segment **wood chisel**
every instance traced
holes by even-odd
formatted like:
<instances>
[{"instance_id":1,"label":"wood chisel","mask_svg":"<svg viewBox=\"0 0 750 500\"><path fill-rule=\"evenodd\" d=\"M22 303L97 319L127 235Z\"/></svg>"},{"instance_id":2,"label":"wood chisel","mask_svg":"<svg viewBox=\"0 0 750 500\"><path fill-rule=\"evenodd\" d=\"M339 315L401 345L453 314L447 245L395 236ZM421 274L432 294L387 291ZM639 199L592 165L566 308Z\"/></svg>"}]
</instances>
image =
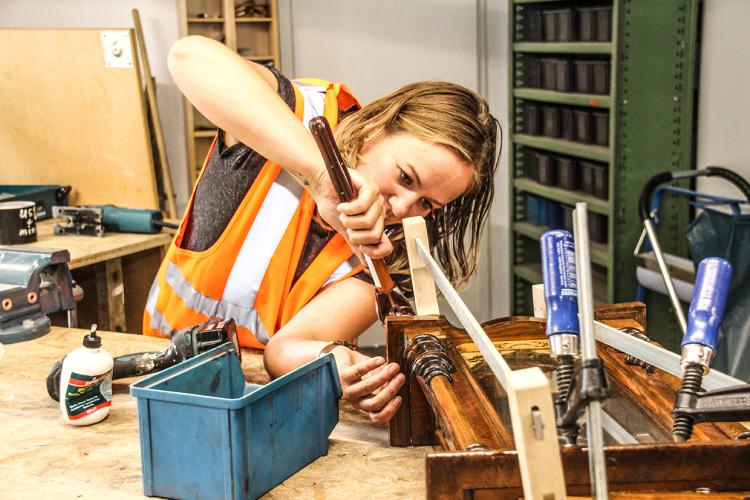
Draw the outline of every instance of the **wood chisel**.
<instances>
[{"instance_id":1,"label":"wood chisel","mask_svg":"<svg viewBox=\"0 0 750 500\"><path fill-rule=\"evenodd\" d=\"M346 202L354 200L356 196L346 164L338 149L330 126L326 118L322 116L318 116L311 119L309 126L324 160L328 173L341 201ZM387 315L416 315L411 304L393 281L382 258L373 260L365 254L365 258L376 287L376 304L379 318L383 323Z\"/></svg>"}]
</instances>

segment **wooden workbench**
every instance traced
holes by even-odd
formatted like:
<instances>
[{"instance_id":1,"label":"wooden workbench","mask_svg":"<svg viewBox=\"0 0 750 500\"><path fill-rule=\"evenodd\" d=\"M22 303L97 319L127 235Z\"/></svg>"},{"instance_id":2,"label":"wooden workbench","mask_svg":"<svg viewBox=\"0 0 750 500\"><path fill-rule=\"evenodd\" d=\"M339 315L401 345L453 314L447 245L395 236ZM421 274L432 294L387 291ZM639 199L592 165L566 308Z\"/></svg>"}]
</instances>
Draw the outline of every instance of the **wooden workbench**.
<instances>
[{"instance_id":1,"label":"wooden workbench","mask_svg":"<svg viewBox=\"0 0 750 500\"><path fill-rule=\"evenodd\" d=\"M137 379L113 381L113 404L108 417L100 423L86 427L68 426L61 418L58 403L50 399L46 391L46 376L53 362L80 345L86 330L53 327L50 333L37 339L5 346L5 355L0 360L0 476L0 497L15 498L137 498L143 497L136 399L129 394L129 384ZM313 498L317 499L352 498L425 498L424 459L429 448L389 448L387 428L373 426L357 412L342 402L341 420L331 436L328 455L319 459L268 493L265 498ZM168 340L129 334L101 332L104 347L114 356L143 351L165 350ZM257 351L243 350L243 368L247 379L257 384L268 380L262 366L262 357Z\"/></svg>"},{"instance_id":2,"label":"wooden workbench","mask_svg":"<svg viewBox=\"0 0 750 500\"><path fill-rule=\"evenodd\" d=\"M103 237L70 235L64 236L55 235L53 231L54 220L48 219L37 223L38 241L26 244L1 247L12 249L68 249L71 258L69 266L76 281L84 290L84 300L78 304L79 326L86 327L95 321L102 329L114 331L140 331L141 318L149 290L163 257L165 248L171 242L172 234L165 232L150 234L120 233L106 232ZM65 317L53 318L53 324L66 325Z\"/></svg>"}]
</instances>

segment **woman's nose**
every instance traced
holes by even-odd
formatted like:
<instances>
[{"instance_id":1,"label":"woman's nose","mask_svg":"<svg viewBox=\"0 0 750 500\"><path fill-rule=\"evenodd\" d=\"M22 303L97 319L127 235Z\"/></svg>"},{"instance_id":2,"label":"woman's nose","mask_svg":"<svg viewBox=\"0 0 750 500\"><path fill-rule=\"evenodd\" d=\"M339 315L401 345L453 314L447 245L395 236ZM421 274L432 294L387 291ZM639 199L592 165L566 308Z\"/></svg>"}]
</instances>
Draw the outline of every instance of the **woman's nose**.
<instances>
[{"instance_id":1,"label":"woman's nose","mask_svg":"<svg viewBox=\"0 0 750 500\"><path fill-rule=\"evenodd\" d=\"M416 193L411 193L407 194L400 194L402 195L392 197L390 201L392 215L400 220L410 216L423 215L430 210L420 210L418 205L419 197Z\"/></svg>"}]
</instances>

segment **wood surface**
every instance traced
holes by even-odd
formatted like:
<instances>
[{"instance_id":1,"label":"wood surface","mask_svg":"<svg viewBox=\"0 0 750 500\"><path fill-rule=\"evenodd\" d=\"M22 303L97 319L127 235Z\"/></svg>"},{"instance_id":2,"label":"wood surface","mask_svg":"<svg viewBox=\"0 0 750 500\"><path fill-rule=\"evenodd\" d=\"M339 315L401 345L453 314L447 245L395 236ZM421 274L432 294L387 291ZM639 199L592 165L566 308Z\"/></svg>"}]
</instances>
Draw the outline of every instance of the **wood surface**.
<instances>
[{"instance_id":1,"label":"wood surface","mask_svg":"<svg viewBox=\"0 0 750 500\"><path fill-rule=\"evenodd\" d=\"M544 284L533 284L532 287L533 311L534 317L541 318L546 318L546 302L544 296Z\"/></svg>"},{"instance_id":2,"label":"wood surface","mask_svg":"<svg viewBox=\"0 0 750 500\"><path fill-rule=\"evenodd\" d=\"M168 246L174 236L166 231L153 234L122 233L108 232L102 237L72 235L60 236L54 234L53 229L54 219L48 219L37 223L38 240L31 243L0 247L8 249L68 249L71 257L69 266L71 270L76 269L116 258L134 254L143 251Z\"/></svg>"},{"instance_id":3,"label":"wood surface","mask_svg":"<svg viewBox=\"0 0 750 500\"><path fill-rule=\"evenodd\" d=\"M234 7L242 2L239 0L177 0L180 38L190 35L199 35L220 40L234 52L251 49L257 54L262 53L262 57L244 56L259 63L272 62L275 68L281 68L279 35L278 4L277 0L268 0L264 2L269 8L270 19L262 19L236 18ZM184 104L187 153L187 189L191 192L216 132L216 126L210 122L185 99ZM204 19L195 19L198 13L207 13L212 17L217 16L216 22Z\"/></svg>"},{"instance_id":4,"label":"wood surface","mask_svg":"<svg viewBox=\"0 0 750 500\"><path fill-rule=\"evenodd\" d=\"M498 449L505 443L499 437L499 432L494 429L488 419L477 418L472 420L466 418L478 415L482 415L480 403L474 396L465 379L458 377L454 378L452 384L445 376L436 376L430 381L429 388L421 377L416 377L423 392L433 408L445 441L449 450L464 450L474 446L479 446L489 449Z\"/></svg>"},{"instance_id":5,"label":"wood surface","mask_svg":"<svg viewBox=\"0 0 750 500\"><path fill-rule=\"evenodd\" d=\"M7 498L143 498L136 400L129 393L129 384L138 379L113 381L113 406L105 421L86 427L72 427L62 421L58 404L48 397L45 386L46 375L53 362L79 346L86 331L52 327L52 332L35 340L5 346L6 353L0 360L0 415L4 426L0 443L0 472L1 496ZM389 448L387 428L372 426L362 414L342 402L339 424L331 435L329 453L288 479L265 496L270 499L303 498L393 498L420 499L425 497L424 469L426 448ZM105 349L115 356L136 352L165 349L169 342L165 339L100 331ZM248 382L264 383L269 381L262 364L262 356L256 351L243 349L243 370Z\"/></svg>"},{"instance_id":6,"label":"wood surface","mask_svg":"<svg viewBox=\"0 0 750 500\"><path fill-rule=\"evenodd\" d=\"M418 252L415 239L420 239L427 249L430 246L424 217L418 216L404 219L402 223L407 250L410 274L413 288L415 305L417 314L421 316L428 315L440 315L435 284L430 273Z\"/></svg>"},{"instance_id":7,"label":"wood surface","mask_svg":"<svg viewBox=\"0 0 750 500\"><path fill-rule=\"evenodd\" d=\"M609 446L606 452L609 491L650 494L686 491L707 488L713 491L739 492L728 498L744 498L750 487L750 477L745 466L750 462L750 448L746 442L734 441L721 444L705 444L693 447L676 444L625 446ZM514 451L490 451L486 452L440 452L428 454L427 462L428 499L478 498L515 499L523 496L517 456ZM587 449L580 447L561 448L567 495L590 495Z\"/></svg>"},{"instance_id":8,"label":"wood surface","mask_svg":"<svg viewBox=\"0 0 750 500\"><path fill-rule=\"evenodd\" d=\"M521 475L524 498L537 500L564 500L566 493L566 485L564 480L555 420L550 383L539 367L533 367L512 371L508 376L506 389L519 470ZM535 427L533 418L535 411L539 419Z\"/></svg>"},{"instance_id":9,"label":"wood surface","mask_svg":"<svg viewBox=\"0 0 750 500\"><path fill-rule=\"evenodd\" d=\"M73 189L69 196L69 204L112 204L134 208L159 209L151 146L147 126L145 105L132 30L101 29L0 29L0 55L5 71L0 82L0 149L3 153L3 167L0 171L0 184L48 184L71 185ZM131 42L124 50L129 50L133 56L133 66L128 68L107 68L101 36L102 31L127 31Z\"/></svg>"},{"instance_id":10,"label":"wood surface","mask_svg":"<svg viewBox=\"0 0 750 500\"><path fill-rule=\"evenodd\" d=\"M414 377L407 376L407 380L400 390L399 394L403 401L392 420L388 423L391 446L416 446L436 444L434 416L430 406ZM403 359L407 336L406 332L407 328L424 333L441 334L442 328L450 325L444 317L436 318L432 316L422 317L388 316L385 323L386 337L386 358L388 362L397 362L403 367L405 363Z\"/></svg>"}]
</instances>

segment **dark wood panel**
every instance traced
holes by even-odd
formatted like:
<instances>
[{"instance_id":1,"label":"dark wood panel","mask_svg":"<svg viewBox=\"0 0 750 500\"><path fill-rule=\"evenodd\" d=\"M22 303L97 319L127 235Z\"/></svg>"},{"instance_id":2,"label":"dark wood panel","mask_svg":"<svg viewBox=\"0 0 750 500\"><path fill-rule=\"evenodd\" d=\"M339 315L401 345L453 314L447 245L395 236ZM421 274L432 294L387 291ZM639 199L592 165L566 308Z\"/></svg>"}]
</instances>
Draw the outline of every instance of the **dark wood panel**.
<instances>
[{"instance_id":1,"label":"dark wood panel","mask_svg":"<svg viewBox=\"0 0 750 500\"><path fill-rule=\"evenodd\" d=\"M669 491L676 492L701 488L708 488L715 491L745 491L750 489L750 477L747 473L747 467L750 462L750 447L747 443L735 441L720 443L639 445L610 447L606 448L607 474L610 491ZM518 468L517 455L513 452L442 452L428 454L426 475L428 499L464 498L464 491L479 489L483 490L494 489L496 498L517 498L522 495L520 472ZM561 452L568 495L590 495L587 451L581 448L564 448Z\"/></svg>"}]
</instances>

